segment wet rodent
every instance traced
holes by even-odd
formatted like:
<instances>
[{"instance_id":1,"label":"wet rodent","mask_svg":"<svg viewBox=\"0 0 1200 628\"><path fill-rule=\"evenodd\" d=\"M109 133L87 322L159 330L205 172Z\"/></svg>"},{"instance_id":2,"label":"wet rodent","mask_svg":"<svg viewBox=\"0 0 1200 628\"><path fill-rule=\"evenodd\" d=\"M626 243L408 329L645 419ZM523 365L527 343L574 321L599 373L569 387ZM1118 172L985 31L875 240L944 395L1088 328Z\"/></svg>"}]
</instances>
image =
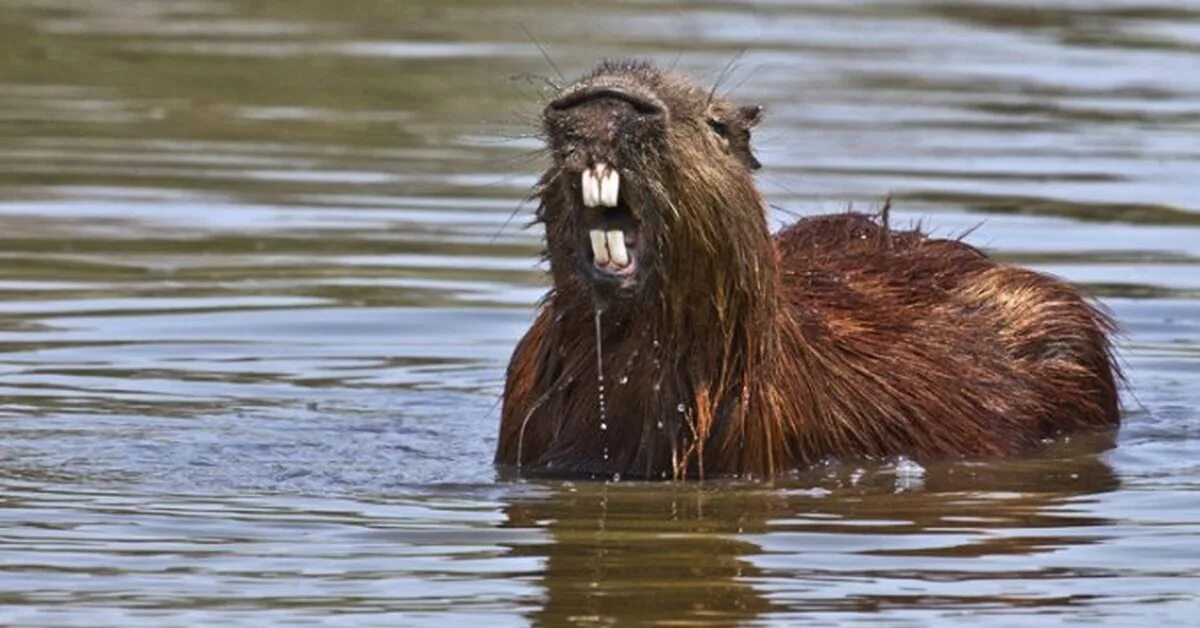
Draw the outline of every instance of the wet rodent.
<instances>
[{"instance_id":1,"label":"wet rodent","mask_svg":"<svg viewBox=\"0 0 1200 628\"><path fill-rule=\"evenodd\" d=\"M1046 438L1073 431L1110 429L1119 422L1117 378L1109 341L1113 322L1074 288L1052 277L995 261L963 242L895 230L878 217L850 212L803 219L772 237L752 174L758 165L749 142L762 108L736 106L680 75L639 62L606 62L551 100L542 119L553 163L540 179L538 220L544 224L552 285L529 332L518 344L508 369L496 463L525 473L638 477L771 476L833 457L842 459L902 455L918 458L1008 456L1037 446Z\"/></svg>"}]
</instances>

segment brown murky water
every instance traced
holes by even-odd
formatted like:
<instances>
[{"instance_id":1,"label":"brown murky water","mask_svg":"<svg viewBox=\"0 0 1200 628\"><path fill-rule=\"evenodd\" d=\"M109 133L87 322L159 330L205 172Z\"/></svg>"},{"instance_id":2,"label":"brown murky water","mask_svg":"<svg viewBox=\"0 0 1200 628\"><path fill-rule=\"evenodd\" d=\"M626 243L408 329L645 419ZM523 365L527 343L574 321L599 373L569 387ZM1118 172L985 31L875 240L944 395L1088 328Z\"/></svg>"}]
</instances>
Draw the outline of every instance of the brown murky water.
<instances>
[{"instance_id":1,"label":"brown murky water","mask_svg":"<svg viewBox=\"0 0 1200 628\"><path fill-rule=\"evenodd\" d=\"M1 0L0 17L0 622L7 625L348 624L538 625L928 623L1179 625L1197 621L1200 549L1200 5L1147 0L1012 2L650 1L619 3L500 1ZM644 55L711 79L743 49L727 87L770 112L760 136L761 183L778 217L876 205L892 192L898 217L947 234L978 226L969 242L1082 284L1113 308L1124 329L1128 418L1115 447L1068 441L1021 460L918 466L903 459L816 469L774 484L500 483L490 465L503 367L545 284L526 207L509 223L539 166L532 124L549 68L522 29L542 39L565 74L576 74L604 55Z\"/></svg>"}]
</instances>

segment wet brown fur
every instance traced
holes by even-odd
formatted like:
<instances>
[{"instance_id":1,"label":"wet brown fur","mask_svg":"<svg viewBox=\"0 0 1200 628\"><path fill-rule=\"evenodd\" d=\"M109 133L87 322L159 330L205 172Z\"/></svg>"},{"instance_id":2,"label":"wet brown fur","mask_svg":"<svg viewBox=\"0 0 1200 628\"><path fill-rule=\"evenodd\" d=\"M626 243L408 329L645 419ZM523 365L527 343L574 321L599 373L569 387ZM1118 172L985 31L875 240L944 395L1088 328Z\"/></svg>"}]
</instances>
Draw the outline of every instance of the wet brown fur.
<instances>
[{"instance_id":1,"label":"wet brown fur","mask_svg":"<svg viewBox=\"0 0 1200 628\"><path fill-rule=\"evenodd\" d=\"M573 262L580 246L576 186L571 178L581 157L560 139L576 131L547 124L556 162L541 179L539 219L545 224L553 287L509 363L496 464L542 474L657 477L770 476L828 459L904 455L916 458L1005 456L1026 450L1057 434L1113 427L1119 420L1116 377L1108 338L1113 326L1108 317L1067 284L1046 275L998 263L968 244L890 228L877 217L850 213L805 218L772 237L750 172L749 131L758 114L712 97L686 79L635 63L604 64L579 84L616 83L657 95L671 111L664 130L626 129L621 151L606 157L618 165L647 240L643 285L634 297L600 298ZM595 312L601 306L603 379L598 374ZM721 135L709 130L713 119L722 120ZM600 386L604 386L605 413L599 409Z\"/></svg>"}]
</instances>

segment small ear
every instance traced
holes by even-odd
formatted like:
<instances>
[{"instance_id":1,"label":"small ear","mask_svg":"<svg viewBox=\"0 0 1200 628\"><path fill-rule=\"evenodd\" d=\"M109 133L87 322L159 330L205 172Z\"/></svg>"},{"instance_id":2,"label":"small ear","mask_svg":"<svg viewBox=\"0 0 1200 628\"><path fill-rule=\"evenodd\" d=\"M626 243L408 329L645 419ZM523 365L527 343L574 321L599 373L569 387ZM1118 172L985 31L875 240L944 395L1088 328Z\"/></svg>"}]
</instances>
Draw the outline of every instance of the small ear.
<instances>
[{"instance_id":1,"label":"small ear","mask_svg":"<svg viewBox=\"0 0 1200 628\"><path fill-rule=\"evenodd\" d=\"M749 105L738 108L737 114L743 125L747 128L751 128L758 124L761 119L764 108L760 105Z\"/></svg>"}]
</instances>

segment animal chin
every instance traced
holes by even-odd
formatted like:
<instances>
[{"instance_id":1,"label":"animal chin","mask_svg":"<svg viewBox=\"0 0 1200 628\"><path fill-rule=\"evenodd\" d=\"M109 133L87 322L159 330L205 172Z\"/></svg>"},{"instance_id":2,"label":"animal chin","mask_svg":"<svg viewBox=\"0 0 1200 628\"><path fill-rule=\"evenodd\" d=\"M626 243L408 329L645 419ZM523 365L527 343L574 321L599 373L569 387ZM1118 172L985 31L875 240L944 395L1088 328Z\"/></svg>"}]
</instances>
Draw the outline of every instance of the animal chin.
<instances>
[{"instance_id":1,"label":"animal chin","mask_svg":"<svg viewBox=\"0 0 1200 628\"><path fill-rule=\"evenodd\" d=\"M642 241L639 221L629 207L627 190L622 185L621 176L615 168L603 163L597 163L581 171L580 180L580 199L585 217L584 224L587 233L580 235L586 238L584 272L594 284L601 287L631 288L637 284L639 277Z\"/></svg>"}]
</instances>

